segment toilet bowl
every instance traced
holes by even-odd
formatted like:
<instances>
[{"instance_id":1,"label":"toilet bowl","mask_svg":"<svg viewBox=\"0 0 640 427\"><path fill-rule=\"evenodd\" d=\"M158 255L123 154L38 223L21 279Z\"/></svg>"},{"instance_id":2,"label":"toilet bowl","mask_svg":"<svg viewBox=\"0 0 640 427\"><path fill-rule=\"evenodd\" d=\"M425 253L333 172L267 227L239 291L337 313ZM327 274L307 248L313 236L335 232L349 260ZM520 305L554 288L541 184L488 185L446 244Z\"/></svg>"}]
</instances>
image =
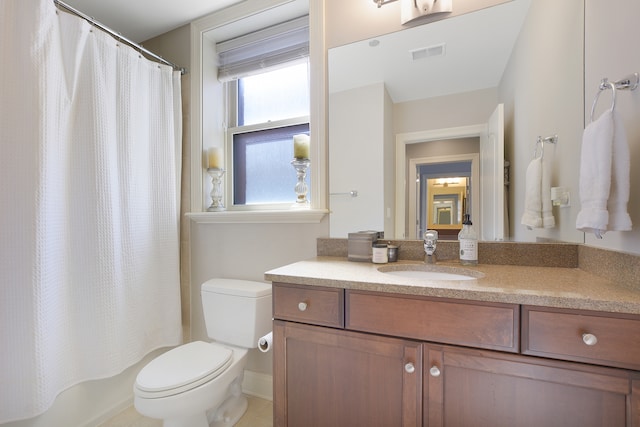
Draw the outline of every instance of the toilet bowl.
<instances>
[{"instance_id":1,"label":"toilet bowl","mask_svg":"<svg viewBox=\"0 0 640 427\"><path fill-rule=\"evenodd\" d=\"M157 357L144 367L137 376L134 388L134 406L139 413L150 418L163 419L163 427L214 427L233 426L246 411L247 403L241 388L248 350L257 346L258 339L271 330L271 286L265 283L223 279L212 279L202 285L203 303L209 338L223 337L227 342L215 341L211 342L195 341L177 347ZM229 313L229 306L234 309Z\"/></svg>"},{"instance_id":2,"label":"toilet bowl","mask_svg":"<svg viewBox=\"0 0 640 427\"><path fill-rule=\"evenodd\" d=\"M207 411L211 408L214 402L220 402L226 397L233 382L238 381L241 385L243 369L246 363L247 349L232 348L213 343L195 341L173 349L155 359L141 371L134 386L134 405L137 411L145 416L164 420L163 427L210 427ZM211 357L208 364L204 359L207 355ZM240 392L237 397L232 394L229 398L242 397ZM232 416L226 415L230 422Z\"/></svg>"}]
</instances>

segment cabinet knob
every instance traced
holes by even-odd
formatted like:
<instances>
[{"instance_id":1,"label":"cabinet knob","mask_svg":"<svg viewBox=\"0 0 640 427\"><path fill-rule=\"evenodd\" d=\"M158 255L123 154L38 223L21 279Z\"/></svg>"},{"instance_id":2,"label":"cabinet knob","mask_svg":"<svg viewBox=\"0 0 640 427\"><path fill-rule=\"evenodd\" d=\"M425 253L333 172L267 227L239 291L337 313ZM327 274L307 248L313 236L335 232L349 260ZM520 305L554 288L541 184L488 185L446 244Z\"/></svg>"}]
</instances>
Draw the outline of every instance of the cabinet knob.
<instances>
[{"instance_id":1,"label":"cabinet knob","mask_svg":"<svg viewBox=\"0 0 640 427\"><path fill-rule=\"evenodd\" d=\"M593 346L597 344L598 340L596 336L592 334L588 333L585 333L582 335L582 339L585 344L589 346Z\"/></svg>"},{"instance_id":2,"label":"cabinet knob","mask_svg":"<svg viewBox=\"0 0 640 427\"><path fill-rule=\"evenodd\" d=\"M441 375L441 373L440 369L436 366L434 364L429 370L430 375L434 377L437 377Z\"/></svg>"},{"instance_id":3,"label":"cabinet knob","mask_svg":"<svg viewBox=\"0 0 640 427\"><path fill-rule=\"evenodd\" d=\"M413 363L409 362L410 363L405 364L404 368L407 373L411 373L410 374L415 372L415 367Z\"/></svg>"},{"instance_id":4,"label":"cabinet knob","mask_svg":"<svg viewBox=\"0 0 640 427\"><path fill-rule=\"evenodd\" d=\"M299 311L303 311L302 312L306 311L308 304L307 303L303 301L304 302L299 302L298 307Z\"/></svg>"}]
</instances>

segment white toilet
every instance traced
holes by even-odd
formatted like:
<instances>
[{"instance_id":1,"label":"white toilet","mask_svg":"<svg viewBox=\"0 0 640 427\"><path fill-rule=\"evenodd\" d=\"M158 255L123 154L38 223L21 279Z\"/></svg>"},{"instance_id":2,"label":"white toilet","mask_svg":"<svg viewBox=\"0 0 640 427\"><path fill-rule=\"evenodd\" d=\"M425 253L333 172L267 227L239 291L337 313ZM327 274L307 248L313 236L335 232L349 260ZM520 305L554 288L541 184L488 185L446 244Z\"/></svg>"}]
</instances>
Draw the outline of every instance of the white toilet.
<instances>
[{"instance_id":1,"label":"white toilet","mask_svg":"<svg viewBox=\"0 0 640 427\"><path fill-rule=\"evenodd\" d=\"M144 367L137 376L134 388L134 406L139 413L150 418L163 419L163 427L186 427L233 426L247 409L247 399L242 395L241 387L248 349L257 347L259 338L270 332L272 325L271 285L258 282L219 278L206 281L201 288L202 302L207 333L213 342L194 341L177 347L159 356Z\"/></svg>"}]
</instances>

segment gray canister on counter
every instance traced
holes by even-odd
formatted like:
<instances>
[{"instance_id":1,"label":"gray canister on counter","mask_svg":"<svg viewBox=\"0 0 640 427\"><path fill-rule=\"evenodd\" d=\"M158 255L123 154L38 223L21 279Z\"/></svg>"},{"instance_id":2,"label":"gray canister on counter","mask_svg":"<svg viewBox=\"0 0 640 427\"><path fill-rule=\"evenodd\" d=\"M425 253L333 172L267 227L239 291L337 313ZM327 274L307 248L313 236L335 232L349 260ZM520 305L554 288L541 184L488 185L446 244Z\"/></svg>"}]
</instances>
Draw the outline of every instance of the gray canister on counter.
<instances>
[{"instance_id":1,"label":"gray canister on counter","mask_svg":"<svg viewBox=\"0 0 640 427\"><path fill-rule=\"evenodd\" d=\"M387 246L388 256L388 262L396 262L398 259L398 251L399 247L395 245L393 245L389 243Z\"/></svg>"}]
</instances>

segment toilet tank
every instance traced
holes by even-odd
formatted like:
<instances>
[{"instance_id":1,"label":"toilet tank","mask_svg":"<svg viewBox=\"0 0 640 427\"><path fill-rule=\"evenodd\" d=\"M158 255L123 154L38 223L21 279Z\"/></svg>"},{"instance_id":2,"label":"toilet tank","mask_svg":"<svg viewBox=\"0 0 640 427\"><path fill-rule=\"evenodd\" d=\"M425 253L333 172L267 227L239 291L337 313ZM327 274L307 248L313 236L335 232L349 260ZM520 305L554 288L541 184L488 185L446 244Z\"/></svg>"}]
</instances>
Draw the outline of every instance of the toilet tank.
<instances>
[{"instance_id":1,"label":"toilet tank","mask_svg":"<svg viewBox=\"0 0 640 427\"><path fill-rule=\"evenodd\" d=\"M270 284L266 283L235 279L215 278L209 280L202 284L201 289L202 302L206 327L208 336L215 341L246 348L257 348L258 339L271 331L272 327L272 289Z\"/></svg>"}]
</instances>

